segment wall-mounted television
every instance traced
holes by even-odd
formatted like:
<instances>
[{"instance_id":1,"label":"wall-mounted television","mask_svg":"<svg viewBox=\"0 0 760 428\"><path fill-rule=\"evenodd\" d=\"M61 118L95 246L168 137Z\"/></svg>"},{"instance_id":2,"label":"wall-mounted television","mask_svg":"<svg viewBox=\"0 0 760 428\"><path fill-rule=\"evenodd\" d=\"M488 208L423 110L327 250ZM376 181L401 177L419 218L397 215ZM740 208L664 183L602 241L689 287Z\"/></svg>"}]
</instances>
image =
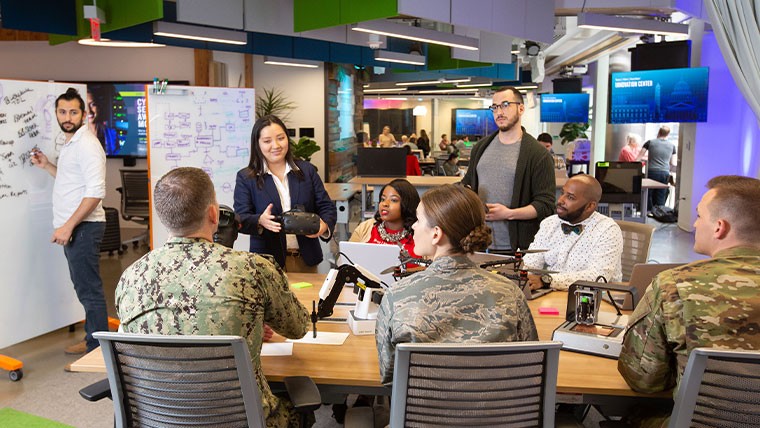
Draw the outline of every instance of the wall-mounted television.
<instances>
[{"instance_id":1,"label":"wall-mounted television","mask_svg":"<svg viewBox=\"0 0 760 428\"><path fill-rule=\"evenodd\" d=\"M610 87L610 108L609 121L614 124L631 123L699 122L707 122L708 72L707 66L697 68L684 68L612 73Z\"/></svg>"},{"instance_id":2,"label":"wall-mounted television","mask_svg":"<svg viewBox=\"0 0 760 428\"><path fill-rule=\"evenodd\" d=\"M92 124L93 129L104 148L107 157L118 158L147 158L147 105L145 95L145 85L153 82L86 82L88 92L85 101L87 105L88 122ZM173 84L189 84L185 82L169 82Z\"/></svg>"},{"instance_id":3,"label":"wall-mounted television","mask_svg":"<svg viewBox=\"0 0 760 428\"><path fill-rule=\"evenodd\" d=\"M581 123L587 123L589 116L589 103L590 101L588 93L563 93L559 94L540 94L540 122Z\"/></svg>"},{"instance_id":4,"label":"wall-mounted television","mask_svg":"<svg viewBox=\"0 0 760 428\"><path fill-rule=\"evenodd\" d=\"M493 113L488 109L452 109L452 127L454 136L468 136L472 138L481 138L492 133L497 131L498 129L493 117Z\"/></svg>"}]
</instances>

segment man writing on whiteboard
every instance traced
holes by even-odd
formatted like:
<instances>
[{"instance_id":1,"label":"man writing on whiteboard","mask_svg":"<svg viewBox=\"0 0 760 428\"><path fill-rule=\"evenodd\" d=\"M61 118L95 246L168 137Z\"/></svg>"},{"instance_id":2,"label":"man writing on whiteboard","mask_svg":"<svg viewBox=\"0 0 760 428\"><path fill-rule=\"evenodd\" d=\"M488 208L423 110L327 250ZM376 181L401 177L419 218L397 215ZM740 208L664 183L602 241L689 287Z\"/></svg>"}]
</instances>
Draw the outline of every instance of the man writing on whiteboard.
<instances>
[{"instance_id":1,"label":"man writing on whiteboard","mask_svg":"<svg viewBox=\"0 0 760 428\"><path fill-rule=\"evenodd\" d=\"M65 352L71 354L87 353L98 346L97 340L92 337L92 332L108 330L106 304L99 269L99 251L105 228L105 213L102 207L102 200L105 195L105 173L106 157L99 140L84 124L85 103L75 88L70 88L57 98L55 104L57 120L65 138L56 166L40 151L35 151L31 158L33 164L43 169L55 178L53 193L53 220L54 232L50 242L63 246L71 278L78 298L85 310L86 340L65 348Z\"/></svg>"}]
</instances>

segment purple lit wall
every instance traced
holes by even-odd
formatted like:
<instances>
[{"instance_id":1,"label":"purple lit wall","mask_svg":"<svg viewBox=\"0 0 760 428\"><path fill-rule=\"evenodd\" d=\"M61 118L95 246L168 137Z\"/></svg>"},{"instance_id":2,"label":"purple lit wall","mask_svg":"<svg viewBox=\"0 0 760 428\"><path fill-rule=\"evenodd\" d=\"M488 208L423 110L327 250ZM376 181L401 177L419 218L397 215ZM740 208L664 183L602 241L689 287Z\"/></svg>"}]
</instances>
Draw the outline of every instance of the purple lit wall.
<instances>
[{"instance_id":1,"label":"purple lit wall","mask_svg":"<svg viewBox=\"0 0 760 428\"><path fill-rule=\"evenodd\" d=\"M701 65L709 67L708 122L697 124L694 155L692 202L694 210L706 190L705 183L714 176L731 174L758 177L760 162L760 130L757 119L735 83L712 32L705 32L703 39Z\"/></svg>"}]
</instances>

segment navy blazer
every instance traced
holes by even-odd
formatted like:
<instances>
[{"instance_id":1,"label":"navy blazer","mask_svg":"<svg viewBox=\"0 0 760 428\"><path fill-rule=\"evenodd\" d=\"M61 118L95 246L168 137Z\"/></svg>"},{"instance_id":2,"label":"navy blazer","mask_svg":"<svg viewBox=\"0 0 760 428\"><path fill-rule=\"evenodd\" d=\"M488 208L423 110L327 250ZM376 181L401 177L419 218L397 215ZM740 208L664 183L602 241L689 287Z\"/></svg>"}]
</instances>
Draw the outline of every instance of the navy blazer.
<instances>
[{"instance_id":1,"label":"navy blazer","mask_svg":"<svg viewBox=\"0 0 760 428\"><path fill-rule=\"evenodd\" d=\"M234 192L234 211L240 216L241 224L240 232L250 235L250 252L271 254L281 266L285 267L286 247L285 233L275 233L263 228L259 231L259 218L269 204L273 204L272 215L280 215L283 211L280 198L271 174L263 175L263 188L259 188L256 177L250 175L250 168L244 168L238 172ZM315 167L309 162L296 160L296 165L303 173L303 178L299 178L295 171L288 172L288 181L292 209L297 205L304 205L305 211L315 213L326 223L331 235L335 227L337 219L336 207L329 197ZM319 264L323 259L321 247L318 239L297 235L300 252L306 264L312 266Z\"/></svg>"}]
</instances>

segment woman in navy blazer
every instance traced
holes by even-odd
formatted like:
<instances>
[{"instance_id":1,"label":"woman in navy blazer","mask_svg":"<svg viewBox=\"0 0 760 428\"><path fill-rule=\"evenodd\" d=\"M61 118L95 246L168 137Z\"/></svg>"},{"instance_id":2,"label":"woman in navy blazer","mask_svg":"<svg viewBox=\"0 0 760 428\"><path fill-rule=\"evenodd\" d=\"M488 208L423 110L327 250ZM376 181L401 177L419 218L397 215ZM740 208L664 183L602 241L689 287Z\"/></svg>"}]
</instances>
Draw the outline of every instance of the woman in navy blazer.
<instances>
[{"instance_id":1,"label":"woman in navy blazer","mask_svg":"<svg viewBox=\"0 0 760 428\"><path fill-rule=\"evenodd\" d=\"M290 262L291 266L299 266L301 271L316 271L316 266L324 259L318 238L328 241L336 224L337 212L334 204L330 199L314 166L308 162L294 159L289 148L289 140L284 123L274 115L259 118L254 125L251 136L251 157L248 167L238 171L234 193L234 210L240 217L241 225L240 232L250 235L250 251L272 255L282 268L286 268L286 258L291 257L301 258ZM306 236L281 234L281 224L273 220L275 216L296 208L318 214L321 220L319 233ZM283 196L289 196L289 200L282 201Z\"/></svg>"}]
</instances>

